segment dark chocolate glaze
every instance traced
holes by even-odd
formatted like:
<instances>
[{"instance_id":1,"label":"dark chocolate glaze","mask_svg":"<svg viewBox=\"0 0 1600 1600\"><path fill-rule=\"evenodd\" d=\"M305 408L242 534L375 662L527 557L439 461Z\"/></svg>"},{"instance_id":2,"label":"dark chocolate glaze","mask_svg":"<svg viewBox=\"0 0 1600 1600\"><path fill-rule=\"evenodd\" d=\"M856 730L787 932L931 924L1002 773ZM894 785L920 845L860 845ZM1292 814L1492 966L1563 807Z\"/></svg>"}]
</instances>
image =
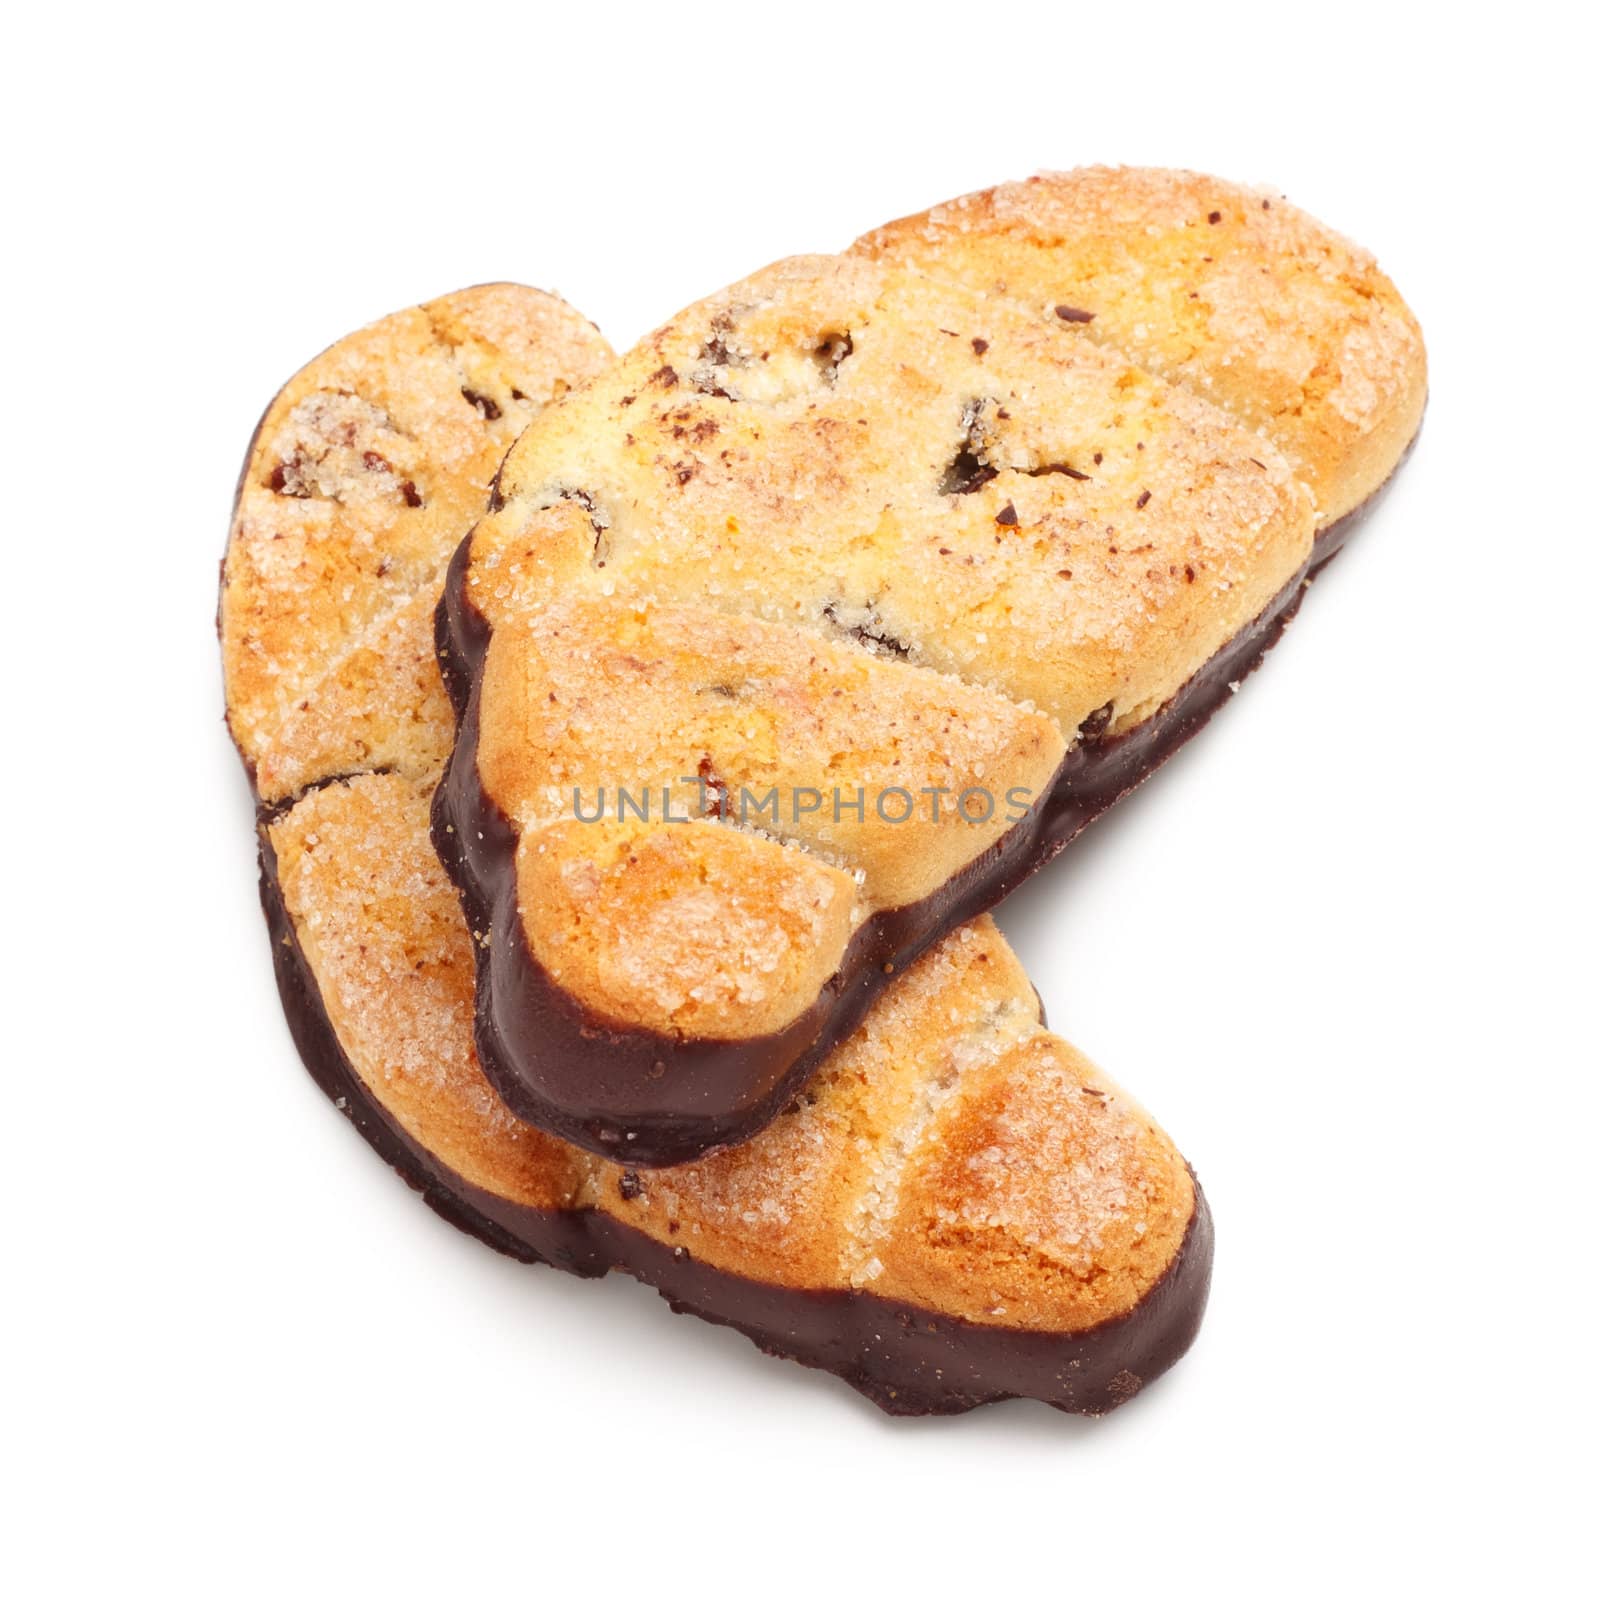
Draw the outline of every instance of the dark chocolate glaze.
<instances>
[{"instance_id":1,"label":"dark chocolate glaze","mask_svg":"<svg viewBox=\"0 0 1600 1600\"><path fill-rule=\"evenodd\" d=\"M1317 536L1310 559L1258 617L1202 667L1166 705L1135 728L1111 739L1084 733L1059 767L1047 793L986 851L922 901L873 914L853 935L838 969L802 1016L778 1033L736 1042L687 1039L614 1023L592 1011L554 980L530 951L516 906L515 832L481 786L477 769L478 684L491 630L466 593L469 537L452 560L435 618L441 668L459 719L456 745L433 802L433 843L461 896L477 958L475 1035L481 1064L495 1090L517 1116L585 1149L644 1168L678 1164L752 1137L786 1107L828 1053L853 1032L886 984L949 930L994 906L1189 740L1262 660L1297 609L1311 576L1332 558L1384 491L1380 490Z\"/></svg>"},{"instance_id":2,"label":"dark chocolate glaze","mask_svg":"<svg viewBox=\"0 0 1600 1600\"><path fill-rule=\"evenodd\" d=\"M543 1262L585 1278L620 1270L657 1289L672 1308L740 1331L765 1352L836 1374L886 1412L898 1415L950 1414L1007 1398L1033 1398L1066 1412L1101 1414L1120 1405L1183 1356L1198 1331L1209 1292L1213 1250L1213 1220L1197 1182L1193 1213L1175 1258L1132 1311L1078 1334L1060 1334L985 1326L861 1290L800 1290L767 1284L714 1268L596 1209L541 1210L496 1197L469 1183L399 1127L368 1090L340 1045L282 900L273 850L261 829L261 897L272 940L276 979L293 1038L312 1077L385 1160L447 1221L521 1262Z\"/></svg>"}]
</instances>

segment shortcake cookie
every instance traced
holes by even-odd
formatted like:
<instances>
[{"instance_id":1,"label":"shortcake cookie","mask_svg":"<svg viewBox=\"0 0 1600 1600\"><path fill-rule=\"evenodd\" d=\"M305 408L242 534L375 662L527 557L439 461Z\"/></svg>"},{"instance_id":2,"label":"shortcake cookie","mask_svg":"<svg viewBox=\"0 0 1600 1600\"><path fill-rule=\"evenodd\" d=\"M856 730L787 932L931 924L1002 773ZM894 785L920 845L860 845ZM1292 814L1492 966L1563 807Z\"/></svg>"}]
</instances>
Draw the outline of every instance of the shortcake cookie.
<instances>
[{"instance_id":1,"label":"shortcake cookie","mask_svg":"<svg viewBox=\"0 0 1600 1600\"><path fill-rule=\"evenodd\" d=\"M740 1148L660 1172L597 1159L511 1116L480 1071L472 1043L474 957L457 899L428 842L426 786L380 773L319 788L263 827L263 898L272 927L280 990L302 1055L319 1083L386 1159L446 1218L511 1255L592 1277L620 1269L659 1289L674 1307L738 1328L764 1350L833 1372L892 1413L952 1412L1011 1396L1033 1397L1066 1411L1105 1412L1128 1398L1182 1355L1196 1333L1208 1290L1213 1232L1202 1193L1172 1144L1143 1111L1042 1024L1028 979L987 918L947 935L881 998L783 1116Z\"/></svg>"},{"instance_id":2,"label":"shortcake cookie","mask_svg":"<svg viewBox=\"0 0 1600 1600\"><path fill-rule=\"evenodd\" d=\"M857 255L785 261L689 308L528 428L502 464L488 514L453 560L440 612L440 656L462 723L435 805L434 842L462 892L479 959L477 1037L485 1072L513 1111L589 1150L657 1167L748 1137L782 1109L893 976L951 927L992 905L1193 733L1262 657L1355 513L1327 522L1376 459L1371 443L1310 457L1311 441L1346 434L1302 416L1340 407L1351 373L1327 393L1304 387L1286 455L1253 417L1204 397L1216 372L1224 399L1242 382L1220 317L1169 380L1097 334L1099 311L1043 317L1023 298L970 287L960 234L951 273L937 272L939 240L905 263ZM1316 225L1300 218L1288 232L1236 224L1226 271L1252 261L1263 314L1293 322L1294 349L1364 349L1352 308L1308 293L1302 246ZM1421 347L1397 336L1367 377L1421 396ZM1123 249L1173 277L1176 246L1130 221ZM1387 474L1410 436L1391 426L1381 437Z\"/></svg>"}]
</instances>

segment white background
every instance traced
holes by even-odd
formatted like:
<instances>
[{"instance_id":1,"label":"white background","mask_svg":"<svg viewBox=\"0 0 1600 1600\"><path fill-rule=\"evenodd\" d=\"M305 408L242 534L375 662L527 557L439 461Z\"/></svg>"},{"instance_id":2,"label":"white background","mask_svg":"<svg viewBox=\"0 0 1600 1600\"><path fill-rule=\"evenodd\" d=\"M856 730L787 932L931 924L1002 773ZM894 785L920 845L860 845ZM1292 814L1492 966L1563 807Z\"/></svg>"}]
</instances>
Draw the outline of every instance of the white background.
<instances>
[{"instance_id":1,"label":"white background","mask_svg":"<svg viewBox=\"0 0 1600 1600\"><path fill-rule=\"evenodd\" d=\"M1578 1593L1594 1582L1595 914L1596 275L1592 26L1577 6L865 5L716 6L685 6L46 8L14 14L5 51L7 601L4 1418L8 1592L208 1594L630 1592L1034 1594ZM870 225L992 181L1095 160L1180 164L1270 184L1375 249L1421 317L1433 361L1428 426L1406 474L1233 709L1002 914L1061 1030L1150 1104L1200 1171L1218 1218L1215 1294L1193 1354L1134 1404L1097 1425L1016 1403L941 1422L890 1422L834 1380L769 1360L624 1281L588 1284L504 1261L432 1217L333 1112L300 1069L280 1017L256 904L250 802L222 725L213 593L236 468L257 413L283 379L321 346L385 311L502 275L560 289L623 346L686 302L783 253L841 247Z\"/></svg>"}]
</instances>

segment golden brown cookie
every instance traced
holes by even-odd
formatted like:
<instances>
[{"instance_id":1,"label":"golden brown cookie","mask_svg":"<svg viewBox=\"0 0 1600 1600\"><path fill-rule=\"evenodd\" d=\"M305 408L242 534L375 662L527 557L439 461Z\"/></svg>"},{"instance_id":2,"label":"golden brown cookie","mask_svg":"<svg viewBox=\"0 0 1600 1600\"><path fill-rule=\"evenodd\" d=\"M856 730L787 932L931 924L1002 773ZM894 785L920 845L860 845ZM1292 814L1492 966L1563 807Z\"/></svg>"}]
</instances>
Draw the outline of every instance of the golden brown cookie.
<instances>
[{"instance_id":1,"label":"golden brown cookie","mask_svg":"<svg viewBox=\"0 0 1600 1600\"><path fill-rule=\"evenodd\" d=\"M1121 1403L1183 1354L1199 1326L1209 1283L1212 1227L1202 1194L1175 1148L1144 1112L1038 1020L1037 1001L1019 965L987 918L947 936L880 999L856 1033L832 1054L788 1113L750 1142L695 1164L652 1173L592 1157L511 1116L481 1074L472 1046L473 953L455 896L428 843L426 788L396 775L367 775L317 789L263 828L263 897L272 926L280 989L302 1054L318 1081L367 1138L447 1218L506 1252L589 1276L621 1269L658 1288L674 1306L742 1330L764 1350L836 1373L891 1413L952 1412L1011 1395L1036 1398L1067 1411L1103 1412Z\"/></svg>"},{"instance_id":2,"label":"golden brown cookie","mask_svg":"<svg viewBox=\"0 0 1600 1600\"><path fill-rule=\"evenodd\" d=\"M1201 398L1195 369L1174 384L1071 320L910 263L853 256L784 261L689 308L524 432L502 466L491 511L452 563L441 612L441 651L463 721L436 804L434 842L459 886L479 947L478 1042L486 1073L518 1114L591 1150L662 1166L747 1137L779 1111L893 975L949 928L989 907L1190 735L1269 648L1344 523L1318 530L1314 493L1252 419ZM1302 254L1272 234L1238 245L1317 349L1351 334L1357 311L1308 295ZM1153 275L1175 271L1165 236L1150 236ZM1136 256L1148 235L1130 222L1124 248ZM1231 371L1217 334L1207 364Z\"/></svg>"},{"instance_id":3,"label":"golden brown cookie","mask_svg":"<svg viewBox=\"0 0 1600 1600\"><path fill-rule=\"evenodd\" d=\"M257 749L263 891L281 992L296 1040L312 1074L368 1139L446 1217L511 1254L591 1276L616 1267L657 1286L675 1306L740 1328L763 1348L837 1373L891 1412L955 1411L1010 1395L1030 1395L1066 1410L1100 1412L1121 1403L1180 1356L1199 1326L1209 1279L1212 1228L1203 1197L1179 1154L1145 1114L1040 1022L1036 997L1002 939L986 920L946 937L877 1006L773 1128L738 1150L659 1174L596 1159L513 1117L484 1078L474 1053L472 940L428 837L429 794L437 774L444 698L421 635L437 577L371 608L360 586L385 583L376 564L358 570L347 599L375 621L331 642L326 608L308 595L299 619L315 672L296 656L296 622L284 620L266 676L307 685ZM431 351L389 341L383 323L355 338L380 362L397 405L410 379L435 383ZM367 501L350 496L328 514L328 544L361 545ZM229 672L230 710L248 701L249 675ZM270 431L253 448L247 482L276 447ZM414 435L418 471L431 468L426 423Z\"/></svg>"}]
</instances>

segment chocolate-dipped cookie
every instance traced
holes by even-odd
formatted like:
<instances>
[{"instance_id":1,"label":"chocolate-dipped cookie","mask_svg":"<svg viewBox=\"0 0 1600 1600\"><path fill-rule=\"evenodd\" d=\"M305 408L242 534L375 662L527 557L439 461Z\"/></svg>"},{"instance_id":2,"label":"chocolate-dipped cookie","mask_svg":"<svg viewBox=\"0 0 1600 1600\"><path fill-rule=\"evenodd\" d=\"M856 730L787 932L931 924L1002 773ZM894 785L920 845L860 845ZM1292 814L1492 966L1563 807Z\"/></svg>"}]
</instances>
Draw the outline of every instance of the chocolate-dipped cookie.
<instances>
[{"instance_id":1,"label":"chocolate-dipped cookie","mask_svg":"<svg viewBox=\"0 0 1600 1600\"><path fill-rule=\"evenodd\" d=\"M1201 397L1209 372L1231 375L1237 357L1219 318L1172 383L1088 329L1101 314L1066 317L959 281L967 259L954 245L952 273L860 254L786 261L688 309L527 430L502 465L491 510L452 562L440 615L440 649L462 726L435 808L434 841L461 890L479 953L477 1040L487 1075L518 1114L591 1150L663 1166L748 1137L779 1112L892 976L950 927L993 904L1187 738L1257 663L1360 508L1319 525L1318 495L1252 417ZM1262 315L1299 320L1287 344L1331 354L1376 348L1343 300L1304 293L1305 261L1274 232L1238 226L1226 263L1252 260ZM1328 435L1313 476L1325 502L1346 507L1380 447L1298 420L1281 430L1300 456ZM1363 371L1414 429L1422 385L1421 347L1396 335ZM1331 391L1301 390L1301 410L1347 409L1357 356ZM1390 426L1379 441L1391 469L1410 434ZM1172 275L1166 239L1152 234L1155 269ZM1146 232L1130 221L1124 247L1136 256Z\"/></svg>"},{"instance_id":2,"label":"chocolate-dipped cookie","mask_svg":"<svg viewBox=\"0 0 1600 1600\"><path fill-rule=\"evenodd\" d=\"M1183 1353L1200 1322L1209 1279L1212 1228L1201 1192L1167 1137L1079 1055L1042 1028L1032 987L987 920L946 937L874 1009L775 1126L738 1150L659 1174L593 1158L511 1116L482 1075L473 1045L473 942L428 838L429 797L452 725L436 670L419 634L438 581L423 571L411 595L388 594L374 621L335 640L315 582L276 636L278 677L304 685L281 718L258 717L253 770L261 803L262 892L281 992L296 1040L311 1073L368 1139L445 1216L503 1251L586 1275L623 1269L658 1287L674 1306L741 1329L763 1348L837 1373L890 1412L956 1411L1011 1395L1033 1396L1066 1410L1101 1412L1121 1403ZM439 352L407 342L408 313L353 337L401 406L408 383L436 386ZM351 569L338 550L365 550L373 536L367 496L333 494L319 530L335 573ZM298 402L279 400L253 445L244 480L268 479ZM257 701L223 605L230 712ZM344 600L365 611L364 585L384 582L381 558L336 581ZM347 353L338 345L285 391L301 394ZM573 366L603 360L603 345L574 326ZM412 431L417 467L430 468L428 421ZM250 573L237 547L249 524L236 516L228 570Z\"/></svg>"},{"instance_id":3,"label":"chocolate-dipped cookie","mask_svg":"<svg viewBox=\"0 0 1600 1600\"><path fill-rule=\"evenodd\" d=\"M428 842L426 787L382 773L321 787L263 826L263 898L273 927L279 984L302 1054L319 1082L368 1139L445 1217L509 1254L591 1277L620 1269L659 1289L674 1307L741 1330L763 1349L835 1373L891 1413L951 1412L1018 1395L1071 1411L1105 1412L1130 1397L1186 1350L1204 1313L1213 1243L1203 1194L1171 1143L1142 1110L1039 1021L1036 998L1019 966L987 918L947 936L881 998L784 1115L751 1141L700 1162L653 1173L591 1156L511 1116L480 1072L472 1043L474 960L459 904Z\"/></svg>"}]
</instances>

